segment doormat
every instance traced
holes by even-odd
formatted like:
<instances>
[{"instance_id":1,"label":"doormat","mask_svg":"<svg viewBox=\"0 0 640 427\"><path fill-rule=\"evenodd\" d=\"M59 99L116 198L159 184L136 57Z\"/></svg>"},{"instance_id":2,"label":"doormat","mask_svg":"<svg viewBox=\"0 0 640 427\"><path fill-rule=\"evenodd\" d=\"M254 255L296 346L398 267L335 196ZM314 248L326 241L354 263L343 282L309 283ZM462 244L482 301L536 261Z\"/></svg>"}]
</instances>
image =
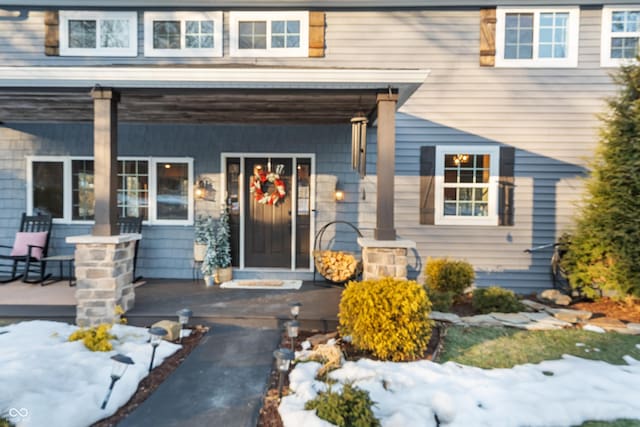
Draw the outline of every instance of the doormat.
<instances>
[{"instance_id":1,"label":"doormat","mask_svg":"<svg viewBox=\"0 0 640 427\"><path fill-rule=\"evenodd\" d=\"M258 279L251 279L249 280L234 280L222 283L219 287L230 289L260 289L283 290L295 290L300 289L303 280L280 280Z\"/></svg>"}]
</instances>

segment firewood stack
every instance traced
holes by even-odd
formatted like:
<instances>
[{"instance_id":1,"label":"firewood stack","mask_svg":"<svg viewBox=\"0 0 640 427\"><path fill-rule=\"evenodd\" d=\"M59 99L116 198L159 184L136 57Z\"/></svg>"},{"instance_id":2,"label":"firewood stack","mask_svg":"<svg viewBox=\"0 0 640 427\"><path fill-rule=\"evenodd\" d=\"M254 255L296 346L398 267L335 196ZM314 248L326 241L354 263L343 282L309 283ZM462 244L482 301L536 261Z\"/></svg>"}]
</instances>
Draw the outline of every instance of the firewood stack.
<instances>
[{"instance_id":1,"label":"firewood stack","mask_svg":"<svg viewBox=\"0 0 640 427\"><path fill-rule=\"evenodd\" d=\"M322 250L320 251L314 251L314 258L316 267L319 273L326 279L335 283L342 283L356 276L360 267L360 263L353 254L341 251Z\"/></svg>"}]
</instances>

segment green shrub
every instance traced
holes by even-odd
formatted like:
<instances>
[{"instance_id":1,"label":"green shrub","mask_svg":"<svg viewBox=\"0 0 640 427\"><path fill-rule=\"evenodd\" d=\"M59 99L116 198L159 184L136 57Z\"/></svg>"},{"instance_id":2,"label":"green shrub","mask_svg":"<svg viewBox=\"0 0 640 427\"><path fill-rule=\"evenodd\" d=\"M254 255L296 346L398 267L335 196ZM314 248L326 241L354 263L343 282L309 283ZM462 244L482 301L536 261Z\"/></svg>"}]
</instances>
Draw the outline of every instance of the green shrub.
<instances>
[{"instance_id":1,"label":"green shrub","mask_svg":"<svg viewBox=\"0 0 640 427\"><path fill-rule=\"evenodd\" d=\"M340 331L343 336L350 335L354 346L360 349L369 351L375 356L383 360L399 361L413 359L423 354L427 347L430 337L432 324L429 318L431 304L424 287L413 281L390 278L348 283L342 294L339 310Z\"/></svg>"},{"instance_id":2,"label":"green shrub","mask_svg":"<svg viewBox=\"0 0 640 427\"><path fill-rule=\"evenodd\" d=\"M341 394L331 391L319 393L316 398L305 403L305 410L315 410L318 417L327 421L340 427L380 427L380 422L373 414L371 407L375 404L371 399L367 391L359 389L349 384L344 384Z\"/></svg>"},{"instance_id":3,"label":"green shrub","mask_svg":"<svg viewBox=\"0 0 640 427\"><path fill-rule=\"evenodd\" d=\"M15 427L15 424L14 424L7 419L3 417L0 417L0 427Z\"/></svg>"},{"instance_id":4,"label":"green shrub","mask_svg":"<svg viewBox=\"0 0 640 427\"><path fill-rule=\"evenodd\" d=\"M523 311L525 307L517 298L513 291L496 286L492 286L487 288L481 288L475 289L473 293L472 304L473 308L477 311L484 314L495 312L511 313Z\"/></svg>"},{"instance_id":5,"label":"green shrub","mask_svg":"<svg viewBox=\"0 0 640 427\"><path fill-rule=\"evenodd\" d=\"M450 291L440 291L427 288L427 293L430 300L432 304L432 310L442 312L449 312L454 302L454 293Z\"/></svg>"},{"instance_id":6,"label":"green shrub","mask_svg":"<svg viewBox=\"0 0 640 427\"><path fill-rule=\"evenodd\" d=\"M568 250L562 261L563 266L567 271L571 285L591 297L599 297L599 289L613 291L621 296L630 295L640 296L640 223L638 219L640 211L640 174L638 170L640 155L640 146L638 136L640 132L640 65L621 66L614 79L619 86L618 95L608 100L608 111L600 117L603 122L600 134L600 140L590 165L591 172Z\"/></svg>"},{"instance_id":7,"label":"green shrub","mask_svg":"<svg viewBox=\"0 0 640 427\"><path fill-rule=\"evenodd\" d=\"M455 299L462 295L465 289L472 285L475 278L475 274L472 266L468 262L460 260L450 260L446 258L439 258L435 259L429 258L427 261L425 270L426 286L431 289L442 292L452 292Z\"/></svg>"},{"instance_id":8,"label":"green shrub","mask_svg":"<svg viewBox=\"0 0 640 427\"><path fill-rule=\"evenodd\" d=\"M109 333L112 325L110 324L105 323L86 329L82 328L78 329L69 336L68 341L75 341L82 340L85 346L92 351L99 351L103 352L110 351L114 348L109 340L116 339L116 336Z\"/></svg>"}]
</instances>

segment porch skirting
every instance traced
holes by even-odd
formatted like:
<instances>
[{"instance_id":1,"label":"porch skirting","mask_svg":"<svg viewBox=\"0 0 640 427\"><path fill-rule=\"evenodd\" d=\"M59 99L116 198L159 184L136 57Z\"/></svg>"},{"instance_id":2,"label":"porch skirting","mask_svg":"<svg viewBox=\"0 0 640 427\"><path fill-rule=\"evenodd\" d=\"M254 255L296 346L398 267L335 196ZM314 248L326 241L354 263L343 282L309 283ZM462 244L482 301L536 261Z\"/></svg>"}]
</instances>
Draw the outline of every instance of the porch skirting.
<instances>
[{"instance_id":1,"label":"porch skirting","mask_svg":"<svg viewBox=\"0 0 640 427\"><path fill-rule=\"evenodd\" d=\"M409 249L416 247L416 243L409 240L392 240L388 241L363 238L359 238L358 243L362 248L363 274L363 280L377 279L384 277L390 277L403 279L407 279L407 254Z\"/></svg>"},{"instance_id":2,"label":"porch skirting","mask_svg":"<svg viewBox=\"0 0 640 427\"><path fill-rule=\"evenodd\" d=\"M113 323L118 321L120 317L116 312L116 306L120 306L125 312L133 308L135 300L133 281L133 263L135 243L141 236L137 234L125 234L114 236L73 236L66 239L67 243L76 244L75 256L76 296L77 301L76 314L76 324L83 327L94 326L103 323Z\"/></svg>"}]
</instances>

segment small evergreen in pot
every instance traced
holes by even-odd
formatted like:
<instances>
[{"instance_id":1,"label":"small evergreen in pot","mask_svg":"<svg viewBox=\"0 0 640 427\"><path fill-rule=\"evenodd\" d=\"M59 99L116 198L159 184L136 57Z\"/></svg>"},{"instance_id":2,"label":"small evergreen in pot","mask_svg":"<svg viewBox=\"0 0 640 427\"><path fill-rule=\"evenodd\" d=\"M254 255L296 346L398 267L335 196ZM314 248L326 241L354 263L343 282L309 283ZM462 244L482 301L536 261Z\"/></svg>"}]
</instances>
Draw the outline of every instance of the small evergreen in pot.
<instances>
[{"instance_id":1,"label":"small evergreen in pot","mask_svg":"<svg viewBox=\"0 0 640 427\"><path fill-rule=\"evenodd\" d=\"M204 262L208 242L214 238L215 232L215 220L210 216L199 215L195 220L194 235L194 261L199 262Z\"/></svg>"},{"instance_id":2,"label":"small evergreen in pot","mask_svg":"<svg viewBox=\"0 0 640 427\"><path fill-rule=\"evenodd\" d=\"M224 206L221 213L215 233L215 261L217 269L215 277L216 284L232 280L232 269L231 265L232 261L231 257L230 236L230 229L228 209Z\"/></svg>"}]
</instances>

